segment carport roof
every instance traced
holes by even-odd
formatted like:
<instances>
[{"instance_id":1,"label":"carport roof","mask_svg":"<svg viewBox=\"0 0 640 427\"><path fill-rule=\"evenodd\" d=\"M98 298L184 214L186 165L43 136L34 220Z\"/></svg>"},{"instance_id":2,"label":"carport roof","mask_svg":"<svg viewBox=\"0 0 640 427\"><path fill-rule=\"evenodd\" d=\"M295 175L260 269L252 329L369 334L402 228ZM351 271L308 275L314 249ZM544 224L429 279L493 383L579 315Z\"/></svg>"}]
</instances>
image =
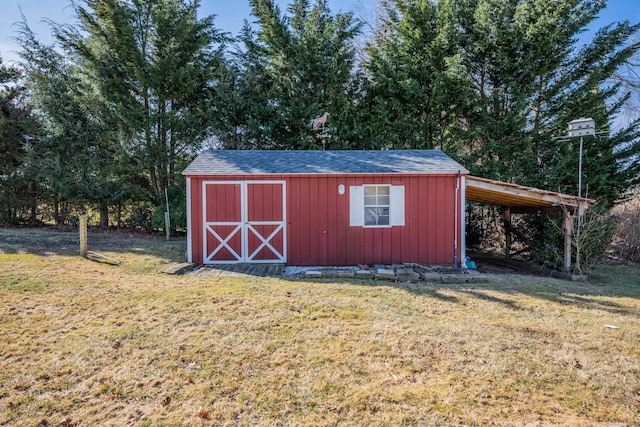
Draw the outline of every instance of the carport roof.
<instances>
[{"instance_id":1,"label":"carport roof","mask_svg":"<svg viewBox=\"0 0 640 427\"><path fill-rule=\"evenodd\" d=\"M582 214L596 200L566 194L548 191L511 183L472 176L466 176L466 200L481 203L510 208L512 213L559 212L567 210L574 214Z\"/></svg>"}]
</instances>

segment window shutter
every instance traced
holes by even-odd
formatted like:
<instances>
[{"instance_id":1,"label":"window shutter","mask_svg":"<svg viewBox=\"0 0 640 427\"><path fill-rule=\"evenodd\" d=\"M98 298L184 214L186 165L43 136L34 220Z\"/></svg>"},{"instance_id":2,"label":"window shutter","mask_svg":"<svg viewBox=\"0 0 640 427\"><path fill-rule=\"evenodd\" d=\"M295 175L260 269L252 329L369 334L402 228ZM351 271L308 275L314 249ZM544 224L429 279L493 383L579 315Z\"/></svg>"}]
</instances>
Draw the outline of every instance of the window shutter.
<instances>
[{"instance_id":1,"label":"window shutter","mask_svg":"<svg viewBox=\"0 0 640 427\"><path fill-rule=\"evenodd\" d=\"M361 186L349 186L350 198L350 204L349 208L350 222L350 226L364 226L364 188Z\"/></svg>"},{"instance_id":2,"label":"window shutter","mask_svg":"<svg viewBox=\"0 0 640 427\"><path fill-rule=\"evenodd\" d=\"M390 186L390 216L391 214L390 222L392 226L405 226L405 207L404 186Z\"/></svg>"}]
</instances>

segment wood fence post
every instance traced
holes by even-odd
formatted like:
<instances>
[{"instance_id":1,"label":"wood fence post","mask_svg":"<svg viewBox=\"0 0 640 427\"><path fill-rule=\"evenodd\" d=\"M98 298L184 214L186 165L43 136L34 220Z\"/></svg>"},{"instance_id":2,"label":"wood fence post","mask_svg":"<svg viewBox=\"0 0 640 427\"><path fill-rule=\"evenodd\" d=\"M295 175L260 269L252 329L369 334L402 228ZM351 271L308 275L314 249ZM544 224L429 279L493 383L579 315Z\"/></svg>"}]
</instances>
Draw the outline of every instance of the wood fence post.
<instances>
[{"instance_id":1,"label":"wood fence post","mask_svg":"<svg viewBox=\"0 0 640 427\"><path fill-rule=\"evenodd\" d=\"M80 247L80 254L83 258L87 258L87 215L80 215L79 220Z\"/></svg>"},{"instance_id":2,"label":"wood fence post","mask_svg":"<svg viewBox=\"0 0 640 427\"><path fill-rule=\"evenodd\" d=\"M170 220L170 216L169 212L165 211L164 213L165 217L166 239L168 241L172 240L171 239L171 234L170 236L171 231Z\"/></svg>"},{"instance_id":3,"label":"wood fence post","mask_svg":"<svg viewBox=\"0 0 640 427\"><path fill-rule=\"evenodd\" d=\"M512 221L511 210L508 206L504 210L504 220L505 242L505 258L509 259L511 257L512 235L511 230L512 232Z\"/></svg>"},{"instance_id":4,"label":"wood fence post","mask_svg":"<svg viewBox=\"0 0 640 427\"><path fill-rule=\"evenodd\" d=\"M569 212L565 212L564 215L564 271L571 272L571 248L572 244L573 222L573 217Z\"/></svg>"}]
</instances>

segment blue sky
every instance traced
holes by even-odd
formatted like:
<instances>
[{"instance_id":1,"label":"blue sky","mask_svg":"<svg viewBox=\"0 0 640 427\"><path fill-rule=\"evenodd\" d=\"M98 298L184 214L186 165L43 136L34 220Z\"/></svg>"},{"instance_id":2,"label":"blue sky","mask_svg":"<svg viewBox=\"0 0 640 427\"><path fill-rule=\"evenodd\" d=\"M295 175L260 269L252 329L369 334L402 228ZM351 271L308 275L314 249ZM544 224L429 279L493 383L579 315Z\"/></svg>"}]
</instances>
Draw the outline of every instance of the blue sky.
<instances>
[{"instance_id":1,"label":"blue sky","mask_svg":"<svg viewBox=\"0 0 640 427\"><path fill-rule=\"evenodd\" d=\"M0 54L5 62L16 59L16 55L13 51L18 49L17 45L13 39L16 34L16 22L21 20L21 9L29 25L41 41L51 42L50 32L47 24L43 21L50 20L58 23L73 22L73 14L69 0L2 0L3 5L0 17ZM233 35L237 35L243 25L245 19L251 20L250 8L247 0L201 0L201 16L216 15L215 23L218 28ZM376 0L329 0L329 6L333 12L355 11L360 16L369 9ZM289 2L285 0L275 0L284 11Z\"/></svg>"},{"instance_id":2,"label":"blue sky","mask_svg":"<svg viewBox=\"0 0 640 427\"><path fill-rule=\"evenodd\" d=\"M20 9L26 18L28 23L42 41L51 42L50 33L47 24L42 21L49 19L59 23L73 22L73 12L69 6L70 0L3 0L2 13L0 17L0 53L5 63L16 59L15 52L18 48L14 40L16 28L14 23L21 20ZM251 20L250 9L247 0L201 0L202 6L202 15L217 14L215 23L218 28L236 35L242 26L245 19ZM602 12L596 27L598 28L612 22L628 19L633 23L640 21L640 5L636 1L622 0L609 0L607 8ZM372 15L373 6L377 0L329 0L329 6L333 12L355 11L356 16L367 19ZM289 2L284 0L276 0L283 10Z\"/></svg>"}]
</instances>

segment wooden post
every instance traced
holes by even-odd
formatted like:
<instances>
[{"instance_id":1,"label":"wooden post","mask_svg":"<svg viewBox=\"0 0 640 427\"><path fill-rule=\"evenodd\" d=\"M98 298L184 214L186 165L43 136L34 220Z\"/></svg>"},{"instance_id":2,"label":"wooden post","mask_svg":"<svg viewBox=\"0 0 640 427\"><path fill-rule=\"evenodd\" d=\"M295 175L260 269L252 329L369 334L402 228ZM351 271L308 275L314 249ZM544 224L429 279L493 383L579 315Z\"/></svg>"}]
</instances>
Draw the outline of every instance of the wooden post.
<instances>
[{"instance_id":1,"label":"wooden post","mask_svg":"<svg viewBox=\"0 0 640 427\"><path fill-rule=\"evenodd\" d=\"M87 258L87 215L80 215L79 220L80 247L80 254L83 258Z\"/></svg>"},{"instance_id":2,"label":"wooden post","mask_svg":"<svg viewBox=\"0 0 640 427\"><path fill-rule=\"evenodd\" d=\"M166 237L167 241L170 241L170 217L169 212L167 212L165 211L164 215L165 213Z\"/></svg>"},{"instance_id":3,"label":"wooden post","mask_svg":"<svg viewBox=\"0 0 640 427\"><path fill-rule=\"evenodd\" d=\"M504 208L504 217L505 239L506 240L505 247L505 256L508 260L510 257L510 251L512 243L511 224L512 222L511 211L509 207Z\"/></svg>"},{"instance_id":4,"label":"wooden post","mask_svg":"<svg viewBox=\"0 0 640 427\"><path fill-rule=\"evenodd\" d=\"M564 217L564 270L569 273L571 269L571 252L572 240L571 238L573 230L573 217L569 212L564 212Z\"/></svg>"}]
</instances>

